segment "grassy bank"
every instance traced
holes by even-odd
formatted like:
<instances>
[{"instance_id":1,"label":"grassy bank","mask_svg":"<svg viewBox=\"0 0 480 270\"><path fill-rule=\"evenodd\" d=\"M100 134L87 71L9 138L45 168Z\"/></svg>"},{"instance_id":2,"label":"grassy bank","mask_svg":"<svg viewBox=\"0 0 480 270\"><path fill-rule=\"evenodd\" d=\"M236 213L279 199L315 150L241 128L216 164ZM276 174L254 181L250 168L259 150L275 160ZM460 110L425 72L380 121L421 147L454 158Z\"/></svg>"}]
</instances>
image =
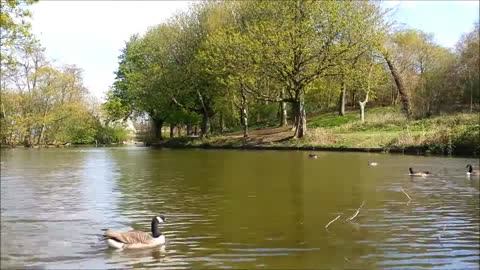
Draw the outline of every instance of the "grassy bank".
<instances>
[{"instance_id":1,"label":"grassy bank","mask_svg":"<svg viewBox=\"0 0 480 270\"><path fill-rule=\"evenodd\" d=\"M389 107L367 109L365 123L360 123L357 111L348 112L342 118L335 113L327 113L309 117L308 122L308 135L302 139L290 139L294 132L289 128L271 128L251 130L248 138L243 138L242 133L238 132L222 135L212 136L208 138L179 138L168 140L159 145L169 147L197 147L256 148L319 149L325 148L330 150L339 149L352 150L356 149L392 151L397 152L407 150L444 154L449 153L475 155L480 154L480 121L478 113L467 113L439 116L421 120L407 121L397 109Z\"/></svg>"}]
</instances>

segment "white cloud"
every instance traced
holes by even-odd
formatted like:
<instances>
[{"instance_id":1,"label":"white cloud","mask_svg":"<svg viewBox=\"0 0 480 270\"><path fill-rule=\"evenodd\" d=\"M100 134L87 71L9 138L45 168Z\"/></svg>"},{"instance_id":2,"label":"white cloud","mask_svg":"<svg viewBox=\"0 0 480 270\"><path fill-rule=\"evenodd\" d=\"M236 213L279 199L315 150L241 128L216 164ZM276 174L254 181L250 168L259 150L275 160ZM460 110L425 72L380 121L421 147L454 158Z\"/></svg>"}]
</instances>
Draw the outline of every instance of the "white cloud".
<instances>
[{"instance_id":1,"label":"white cloud","mask_svg":"<svg viewBox=\"0 0 480 270\"><path fill-rule=\"evenodd\" d=\"M74 64L84 70L84 84L99 98L113 82L114 77L113 73L117 67L117 60L124 43L132 34L145 32L150 27L163 22L170 17L177 11L186 9L191 2L185 1L41 1L31 7L33 14L32 22L33 30L47 50L48 57L55 59L62 64Z\"/></svg>"}]
</instances>

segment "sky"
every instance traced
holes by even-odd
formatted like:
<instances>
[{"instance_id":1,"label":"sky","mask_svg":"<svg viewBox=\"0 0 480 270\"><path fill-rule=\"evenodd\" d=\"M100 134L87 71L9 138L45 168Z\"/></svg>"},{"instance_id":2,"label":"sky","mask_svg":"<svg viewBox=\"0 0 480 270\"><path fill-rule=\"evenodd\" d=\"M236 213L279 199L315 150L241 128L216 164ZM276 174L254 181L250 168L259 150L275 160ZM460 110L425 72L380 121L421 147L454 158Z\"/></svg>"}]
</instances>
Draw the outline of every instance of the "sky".
<instances>
[{"instance_id":1,"label":"sky","mask_svg":"<svg viewBox=\"0 0 480 270\"><path fill-rule=\"evenodd\" d=\"M32 6L32 30L46 50L47 57L53 60L55 65L74 64L83 70L84 85L99 99L103 99L104 95L114 81L114 72L118 66L118 55L131 35L137 33L144 33L148 28L164 22L176 12L187 9L192 1L63 1L42 0ZM463 33L471 31L474 23L479 17L479 0L471 1L384 1L383 6L396 9L393 19L398 23L430 33L434 34L436 42L445 47L453 47Z\"/></svg>"}]
</instances>

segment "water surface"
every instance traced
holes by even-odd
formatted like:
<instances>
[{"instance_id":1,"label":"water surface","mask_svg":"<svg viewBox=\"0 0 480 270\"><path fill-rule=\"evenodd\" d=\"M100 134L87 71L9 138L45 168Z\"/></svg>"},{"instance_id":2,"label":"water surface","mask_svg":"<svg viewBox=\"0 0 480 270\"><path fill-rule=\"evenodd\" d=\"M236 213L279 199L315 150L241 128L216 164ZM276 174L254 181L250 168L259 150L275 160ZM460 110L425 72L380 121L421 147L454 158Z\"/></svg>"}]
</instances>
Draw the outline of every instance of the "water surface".
<instances>
[{"instance_id":1,"label":"water surface","mask_svg":"<svg viewBox=\"0 0 480 270\"><path fill-rule=\"evenodd\" d=\"M308 159L308 152L283 151L183 150L154 150L147 148L119 148L19 149L1 151L1 268L29 267L54 269L79 268L97 269L106 268L159 268L178 269L221 268L310 269L314 268L415 269L430 268L457 269L478 268L480 261L480 236L479 179L466 177L466 164L478 165L478 159L355 153L318 153L318 159ZM118 252L107 248L99 237L105 228L124 230L135 229L149 231L151 216L164 214L168 222L159 227L169 241L164 251L157 249ZM427 178L413 178L407 175L408 167L429 170L434 174ZM352 222L344 221L355 214L362 202L366 202ZM325 225L338 215L342 216L326 229ZM367 165L371 159L380 163L376 168ZM411 198L411 202L400 188L404 189Z\"/></svg>"}]
</instances>

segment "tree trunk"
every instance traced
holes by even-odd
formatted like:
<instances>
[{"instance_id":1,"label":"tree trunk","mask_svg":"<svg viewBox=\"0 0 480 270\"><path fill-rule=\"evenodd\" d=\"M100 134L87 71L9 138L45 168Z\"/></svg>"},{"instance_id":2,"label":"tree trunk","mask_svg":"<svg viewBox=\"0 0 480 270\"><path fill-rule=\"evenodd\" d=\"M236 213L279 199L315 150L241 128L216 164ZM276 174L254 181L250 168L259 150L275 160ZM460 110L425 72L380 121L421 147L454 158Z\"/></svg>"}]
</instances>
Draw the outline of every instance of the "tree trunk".
<instances>
[{"instance_id":1,"label":"tree trunk","mask_svg":"<svg viewBox=\"0 0 480 270\"><path fill-rule=\"evenodd\" d=\"M296 130L298 123L298 113L299 107L298 102L292 102L291 104L292 108L291 112L293 121L291 130Z\"/></svg>"},{"instance_id":2,"label":"tree trunk","mask_svg":"<svg viewBox=\"0 0 480 270\"><path fill-rule=\"evenodd\" d=\"M178 137L182 137L181 136L182 125L177 125L177 131Z\"/></svg>"},{"instance_id":3,"label":"tree trunk","mask_svg":"<svg viewBox=\"0 0 480 270\"><path fill-rule=\"evenodd\" d=\"M473 111L473 93L474 89L473 85L473 81L474 80L470 79L470 113L474 112Z\"/></svg>"},{"instance_id":4,"label":"tree trunk","mask_svg":"<svg viewBox=\"0 0 480 270\"><path fill-rule=\"evenodd\" d=\"M41 127L39 136L37 141L37 145L40 145L43 138L43 136L45 128L45 124L42 124L42 127Z\"/></svg>"},{"instance_id":5,"label":"tree trunk","mask_svg":"<svg viewBox=\"0 0 480 270\"><path fill-rule=\"evenodd\" d=\"M211 126L210 120L210 116L213 116L213 114L211 110L211 108L207 107L207 104L205 104L203 97L200 92L200 91L197 90L197 94L199 99L202 106L203 114L201 126L201 132L202 132L201 136L204 137L204 136L207 137L210 132Z\"/></svg>"},{"instance_id":6,"label":"tree trunk","mask_svg":"<svg viewBox=\"0 0 480 270\"><path fill-rule=\"evenodd\" d=\"M352 95L352 108L355 108L356 104L356 92L353 92Z\"/></svg>"},{"instance_id":7,"label":"tree trunk","mask_svg":"<svg viewBox=\"0 0 480 270\"><path fill-rule=\"evenodd\" d=\"M287 115L286 102L282 102L284 101L280 102L280 127L284 127L288 125L287 119Z\"/></svg>"},{"instance_id":8,"label":"tree trunk","mask_svg":"<svg viewBox=\"0 0 480 270\"><path fill-rule=\"evenodd\" d=\"M194 134L195 136L198 135L198 127L199 126L195 125L194 130Z\"/></svg>"},{"instance_id":9,"label":"tree trunk","mask_svg":"<svg viewBox=\"0 0 480 270\"><path fill-rule=\"evenodd\" d=\"M163 140L162 131L162 129L164 122L163 120L155 120L153 121L154 127L154 131L155 139L158 140Z\"/></svg>"},{"instance_id":10,"label":"tree trunk","mask_svg":"<svg viewBox=\"0 0 480 270\"><path fill-rule=\"evenodd\" d=\"M294 138L302 138L305 136L307 128L306 125L306 114L305 109L304 98L302 94L300 98L300 99L297 103L296 108L297 108L296 112L297 116L296 127L295 131Z\"/></svg>"},{"instance_id":11,"label":"tree trunk","mask_svg":"<svg viewBox=\"0 0 480 270\"><path fill-rule=\"evenodd\" d=\"M174 127L176 127L172 124L170 124L170 138L173 138L174 136Z\"/></svg>"},{"instance_id":12,"label":"tree trunk","mask_svg":"<svg viewBox=\"0 0 480 270\"><path fill-rule=\"evenodd\" d=\"M397 87L399 96L400 97L400 101L402 105L402 108L407 118L407 119L411 119L411 114L412 114L411 110L410 99L407 92L402 79L396 68L393 64L388 55L385 52L384 56L391 73Z\"/></svg>"},{"instance_id":13,"label":"tree trunk","mask_svg":"<svg viewBox=\"0 0 480 270\"><path fill-rule=\"evenodd\" d=\"M392 85L392 106L395 106L397 103L397 93L398 91L396 87L392 84L391 87Z\"/></svg>"},{"instance_id":14,"label":"tree trunk","mask_svg":"<svg viewBox=\"0 0 480 270\"><path fill-rule=\"evenodd\" d=\"M363 101L359 101L360 109L360 114L361 122L363 123L365 120L365 115L364 111L366 103L368 102L369 94L368 92L367 92L365 100L362 102Z\"/></svg>"},{"instance_id":15,"label":"tree trunk","mask_svg":"<svg viewBox=\"0 0 480 270\"><path fill-rule=\"evenodd\" d=\"M191 128L191 124L189 122L186 126L186 130L187 136L191 136L192 132Z\"/></svg>"},{"instance_id":16,"label":"tree trunk","mask_svg":"<svg viewBox=\"0 0 480 270\"><path fill-rule=\"evenodd\" d=\"M200 130L201 128L201 137L208 136L208 135L210 131L210 119L208 113L205 111L202 116L202 120Z\"/></svg>"},{"instance_id":17,"label":"tree trunk","mask_svg":"<svg viewBox=\"0 0 480 270\"><path fill-rule=\"evenodd\" d=\"M220 123L219 122L220 128L220 133L223 134L225 130L225 123L223 113L224 112L220 113L219 121Z\"/></svg>"},{"instance_id":18,"label":"tree trunk","mask_svg":"<svg viewBox=\"0 0 480 270\"><path fill-rule=\"evenodd\" d=\"M339 114L340 116L344 116L345 114L345 106L346 86L345 81L343 78L342 82L340 98L339 103Z\"/></svg>"},{"instance_id":19,"label":"tree trunk","mask_svg":"<svg viewBox=\"0 0 480 270\"><path fill-rule=\"evenodd\" d=\"M248 137L248 107L246 98L245 93L242 88L241 95L241 113L243 128L243 137Z\"/></svg>"},{"instance_id":20,"label":"tree trunk","mask_svg":"<svg viewBox=\"0 0 480 270\"><path fill-rule=\"evenodd\" d=\"M30 147L32 144L31 129L29 126L26 130L26 132L24 136L24 146L26 147Z\"/></svg>"}]
</instances>

